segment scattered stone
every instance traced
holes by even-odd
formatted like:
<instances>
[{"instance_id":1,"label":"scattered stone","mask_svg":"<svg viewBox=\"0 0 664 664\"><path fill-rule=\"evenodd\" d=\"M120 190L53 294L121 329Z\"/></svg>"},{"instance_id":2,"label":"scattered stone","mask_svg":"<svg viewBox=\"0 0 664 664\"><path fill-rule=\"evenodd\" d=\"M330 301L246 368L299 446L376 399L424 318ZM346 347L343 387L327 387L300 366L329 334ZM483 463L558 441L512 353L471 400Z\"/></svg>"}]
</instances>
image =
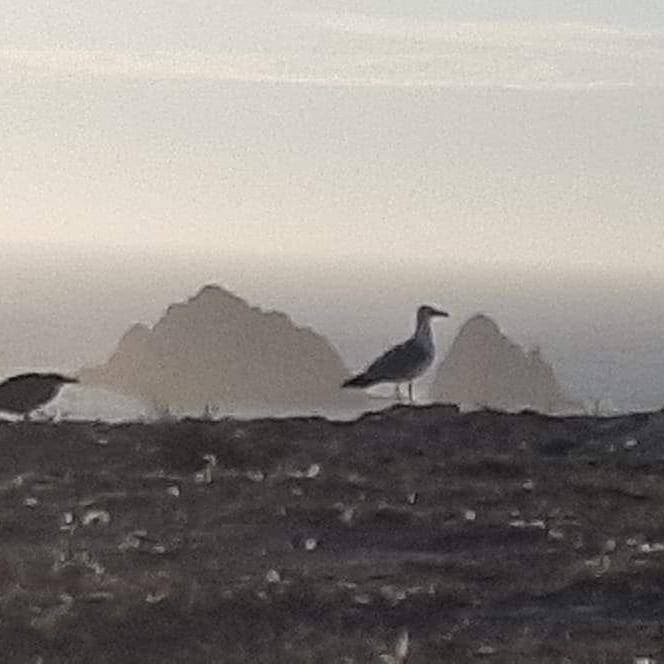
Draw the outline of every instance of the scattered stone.
<instances>
[{"instance_id":1,"label":"scattered stone","mask_svg":"<svg viewBox=\"0 0 664 664\"><path fill-rule=\"evenodd\" d=\"M212 475L211 466L207 465L203 470L196 473L194 477L195 483L200 484L212 484Z\"/></svg>"},{"instance_id":2,"label":"scattered stone","mask_svg":"<svg viewBox=\"0 0 664 664\"><path fill-rule=\"evenodd\" d=\"M354 596L354 601L358 604L364 605L368 605L371 603L371 599L369 595L365 593L359 593Z\"/></svg>"},{"instance_id":3,"label":"scattered stone","mask_svg":"<svg viewBox=\"0 0 664 664\"><path fill-rule=\"evenodd\" d=\"M258 483L264 481L265 475L262 471L258 470L251 470L246 472L246 477L252 481Z\"/></svg>"},{"instance_id":4,"label":"scattered stone","mask_svg":"<svg viewBox=\"0 0 664 664\"><path fill-rule=\"evenodd\" d=\"M355 514L355 508L351 506L347 506L343 503L339 502L333 506L340 512L339 519L346 525L351 525Z\"/></svg>"},{"instance_id":5,"label":"scattered stone","mask_svg":"<svg viewBox=\"0 0 664 664\"><path fill-rule=\"evenodd\" d=\"M180 495L180 489L178 486L174 485L169 487L168 486L167 493L170 495L175 497L179 497Z\"/></svg>"},{"instance_id":6,"label":"scattered stone","mask_svg":"<svg viewBox=\"0 0 664 664\"><path fill-rule=\"evenodd\" d=\"M141 536L139 532L135 532L127 535L123 541L118 545L119 550L126 551L132 549L136 549L140 548L141 542L140 538Z\"/></svg>"},{"instance_id":7,"label":"scattered stone","mask_svg":"<svg viewBox=\"0 0 664 664\"><path fill-rule=\"evenodd\" d=\"M408 504L413 505L415 504L418 498L418 496L417 492L411 492L413 493L409 493L406 500Z\"/></svg>"},{"instance_id":8,"label":"scattered stone","mask_svg":"<svg viewBox=\"0 0 664 664\"><path fill-rule=\"evenodd\" d=\"M638 446L638 444L639 444L637 440L633 438L629 438L631 439L626 440L623 445L625 449L632 449Z\"/></svg>"},{"instance_id":9,"label":"scattered stone","mask_svg":"<svg viewBox=\"0 0 664 664\"><path fill-rule=\"evenodd\" d=\"M309 467L305 473L305 477L309 479L314 479L321 473L321 467L318 463L314 463Z\"/></svg>"},{"instance_id":10,"label":"scattered stone","mask_svg":"<svg viewBox=\"0 0 664 664\"><path fill-rule=\"evenodd\" d=\"M648 554L653 553L659 553L664 551L664 543L643 543L639 548L640 552Z\"/></svg>"},{"instance_id":11,"label":"scattered stone","mask_svg":"<svg viewBox=\"0 0 664 664\"><path fill-rule=\"evenodd\" d=\"M160 592L158 593L149 593L146 597L146 602L149 604L155 604L159 603L168 597L168 592Z\"/></svg>"},{"instance_id":12,"label":"scattered stone","mask_svg":"<svg viewBox=\"0 0 664 664\"><path fill-rule=\"evenodd\" d=\"M558 529L552 529L548 531L548 537L553 540L559 541L564 539L565 535L564 535L563 531L562 531Z\"/></svg>"},{"instance_id":13,"label":"scattered stone","mask_svg":"<svg viewBox=\"0 0 664 664\"><path fill-rule=\"evenodd\" d=\"M304 543L304 547L306 551L313 551L318 547L318 543L316 539L312 538L307 538Z\"/></svg>"},{"instance_id":14,"label":"scattered stone","mask_svg":"<svg viewBox=\"0 0 664 664\"><path fill-rule=\"evenodd\" d=\"M533 491L535 487L535 484L533 480L529 479L525 481L524 481L522 485L522 488L526 491Z\"/></svg>"},{"instance_id":15,"label":"scattered stone","mask_svg":"<svg viewBox=\"0 0 664 664\"><path fill-rule=\"evenodd\" d=\"M398 662L403 662L408 655L410 642L409 633L407 629L403 629L400 635L395 648L395 656Z\"/></svg>"},{"instance_id":16,"label":"scattered stone","mask_svg":"<svg viewBox=\"0 0 664 664\"><path fill-rule=\"evenodd\" d=\"M281 582L281 577L278 571L270 568L266 575L266 579L267 583L274 584Z\"/></svg>"},{"instance_id":17,"label":"scattered stone","mask_svg":"<svg viewBox=\"0 0 664 664\"><path fill-rule=\"evenodd\" d=\"M486 645L482 645L477 651L477 654L481 656L490 656L496 653L496 649L494 647Z\"/></svg>"},{"instance_id":18,"label":"scattered stone","mask_svg":"<svg viewBox=\"0 0 664 664\"><path fill-rule=\"evenodd\" d=\"M103 510L91 510L85 513L81 521L83 526L96 525L107 525L111 519L110 515L107 511Z\"/></svg>"},{"instance_id":19,"label":"scattered stone","mask_svg":"<svg viewBox=\"0 0 664 664\"><path fill-rule=\"evenodd\" d=\"M473 522L476 520L477 516L476 512L474 510L470 509L464 512L464 519L469 522Z\"/></svg>"},{"instance_id":20,"label":"scattered stone","mask_svg":"<svg viewBox=\"0 0 664 664\"><path fill-rule=\"evenodd\" d=\"M407 598L407 593L403 590L391 585L383 585L380 590L381 595L394 606L403 601Z\"/></svg>"},{"instance_id":21,"label":"scattered stone","mask_svg":"<svg viewBox=\"0 0 664 664\"><path fill-rule=\"evenodd\" d=\"M513 520L509 522L509 527L520 528L527 528L546 529L546 525L544 521L540 520L533 520L529 522L521 519L517 520Z\"/></svg>"},{"instance_id":22,"label":"scattered stone","mask_svg":"<svg viewBox=\"0 0 664 664\"><path fill-rule=\"evenodd\" d=\"M24 501L24 504L29 507L33 508L34 507L39 503L38 499L37 499L33 497L26 497Z\"/></svg>"},{"instance_id":23,"label":"scattered stone","mask_svg":"<svg viewBox=\"0 0 664 664\"><path fill-rule=\"evenodd\" d=\"M610 553L615 551L617 546L616 540L614 539L610 539L605 542L604 546L604 550L606 553Z\"/></svg>"}]
</instances>

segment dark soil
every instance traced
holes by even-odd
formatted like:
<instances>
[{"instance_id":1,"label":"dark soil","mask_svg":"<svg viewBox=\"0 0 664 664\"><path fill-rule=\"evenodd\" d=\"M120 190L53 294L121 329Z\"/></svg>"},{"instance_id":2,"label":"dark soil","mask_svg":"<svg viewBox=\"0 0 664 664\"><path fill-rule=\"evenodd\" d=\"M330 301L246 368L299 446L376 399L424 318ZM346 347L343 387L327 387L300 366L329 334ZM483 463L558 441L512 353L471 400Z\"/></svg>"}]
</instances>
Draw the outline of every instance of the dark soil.
<instances>
[{"instance_id":1,"label":"dark soil","mask_svg":"<svg viewBox=\"0 0 664 664\"><path fill-rule=\"evenodd\" d=\"M345 424L312 419L203 422L189 421L158 424L28 423L0 425L0 661L9 664L218 662L360 664L385 662L596 663L663 661L664 643L664 412L606 419L545 417L535 414L459 413L452 407L398 408Z\"/></svg>"}]
</instances>

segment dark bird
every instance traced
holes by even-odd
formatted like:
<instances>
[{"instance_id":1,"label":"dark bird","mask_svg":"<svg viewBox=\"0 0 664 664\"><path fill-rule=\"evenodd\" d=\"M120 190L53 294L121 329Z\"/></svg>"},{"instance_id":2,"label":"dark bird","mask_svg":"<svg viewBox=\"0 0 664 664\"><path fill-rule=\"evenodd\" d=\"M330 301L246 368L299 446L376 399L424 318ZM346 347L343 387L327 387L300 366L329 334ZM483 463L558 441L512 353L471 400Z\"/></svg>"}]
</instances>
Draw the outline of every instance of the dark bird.
<instances>
[{"instance_id":1,"label":"dark bird","mask_svg":"<svg viewBox=\"0 0 664 664\"><path fill-rule=\"evenodd\" d=\"M435 354L434 341L430 323L432 317L448 317L448 313L426 305L419 307L417 314L417 323L414 335L404 342L390 349L378 358L362 373L346 381L341 387L365 388L377 384L387 382L395 383L396 398L401 399L399 387L401 383L408 382L408 392L410 403L414 402L412 390L413 380L423 374L429 367L433 361Z\"/></svg>"},{"instance_id":2,"label":"dark bird","mask_svg":"<svg viewBox=\"0 0 664 664\"><path fill-rule=\"evenodd\" d=\"M0 384L0 410L14 414L22 415L24 419L28 419L33 411L48 403L57 396L62 386L69 383L78 383L77 379L54 373L26 373L11 377Z\"/></svg>"}]
</instances>

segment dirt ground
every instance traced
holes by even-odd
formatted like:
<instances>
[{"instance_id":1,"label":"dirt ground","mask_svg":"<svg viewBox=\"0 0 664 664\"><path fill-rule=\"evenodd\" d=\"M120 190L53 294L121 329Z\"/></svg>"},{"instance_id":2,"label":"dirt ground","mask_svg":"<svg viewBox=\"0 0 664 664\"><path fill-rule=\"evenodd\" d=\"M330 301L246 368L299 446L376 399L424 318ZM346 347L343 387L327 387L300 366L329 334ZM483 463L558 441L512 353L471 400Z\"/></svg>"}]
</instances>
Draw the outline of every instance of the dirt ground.
<instances>
[{"instance_id":1,"label":"dirt ground","mask_svg":"<svg viewBox=\"0 0 664 664\"><path fill-rule=\"evenodd\" d=\"M347 424L305 419L108 425L100 423L6 423L0 425L0 661L9 664L101 663L387 663L430 664L438 662L650 664L664 659L664 412L609 418L547 418L536 414L461 413L449 406L421 408L400 407Z\"/></svg>"}]
</instances>

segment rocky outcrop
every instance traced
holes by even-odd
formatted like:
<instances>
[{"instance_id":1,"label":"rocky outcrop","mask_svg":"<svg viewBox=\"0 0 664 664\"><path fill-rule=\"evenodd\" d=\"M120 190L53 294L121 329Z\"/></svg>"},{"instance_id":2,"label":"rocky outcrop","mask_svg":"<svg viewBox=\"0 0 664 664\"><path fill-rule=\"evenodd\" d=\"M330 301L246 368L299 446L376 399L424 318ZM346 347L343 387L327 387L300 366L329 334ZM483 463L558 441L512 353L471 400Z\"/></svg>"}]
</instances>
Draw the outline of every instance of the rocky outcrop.
<instances>
[{"instance_id":1,"label":"rocky outcrop","mask_svg":"<svg viewBox=\"0 0 664 664\"><path fill-rule=\"evenodd\" d=\"M431 389L432 398L437 401L460 404L470 406L517 410L528 408L544 413L558 413L580 411L581 406L570 399L558 382L551 366L542 356L538 349L527 351L504 335L494 321L485 315L476 315L463 325L445 358L438 368Z\"/></svg>"},{"instance_id":2,"label":"rocky outcrop","mask_svg":"<svg viewBox=\"0 0 664 664\"><path fill-rule=\"evenodd\" d=\"M82 370L79 375L82 382L107 387L179 413L200 413L209 405L221 414L266 415L333 411L351 403L357 408L357 397L343 392L338 386L349 374L339 355L326 339L309 329L296 326L286 315L253 307L237 296L217 286L206 286L197 295L185 302L172 305L152 328L137 324L129 329L106 364Z\"/></svg>"}]
</instances>

